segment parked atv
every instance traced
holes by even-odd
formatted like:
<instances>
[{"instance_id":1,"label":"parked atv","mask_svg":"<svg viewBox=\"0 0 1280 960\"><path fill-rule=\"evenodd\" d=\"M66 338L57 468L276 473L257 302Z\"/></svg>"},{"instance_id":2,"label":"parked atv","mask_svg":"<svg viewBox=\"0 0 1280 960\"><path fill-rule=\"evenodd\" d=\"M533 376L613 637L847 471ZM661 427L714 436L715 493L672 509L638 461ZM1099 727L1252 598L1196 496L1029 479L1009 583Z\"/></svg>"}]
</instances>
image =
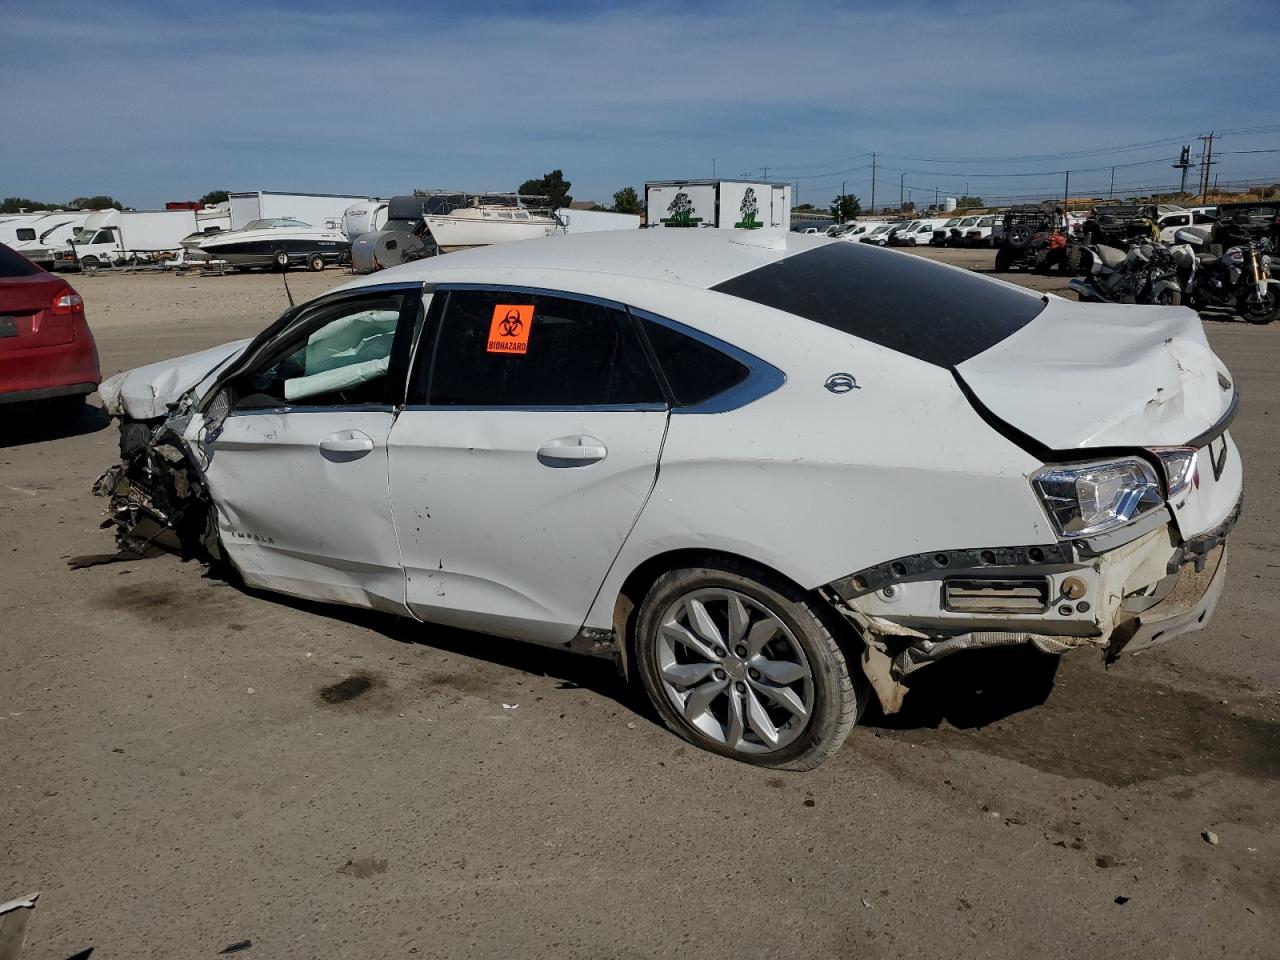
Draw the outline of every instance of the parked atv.
<instances>
[{"instance_id":1,"label":"parked atv","mask_svg":"<svg viewBox=\"0 0 1280 960\"><path fill-rule=\"evenodd\" d=\"M1042 272L1057 267L1063 270L1069 269L1066 256L1068 241L1059 212L1036 205L1018 205L1010 208L1003 217L1003 228L995 258L995 272L1009 272L1014 268Z\"/></svg>"}]
</instances>

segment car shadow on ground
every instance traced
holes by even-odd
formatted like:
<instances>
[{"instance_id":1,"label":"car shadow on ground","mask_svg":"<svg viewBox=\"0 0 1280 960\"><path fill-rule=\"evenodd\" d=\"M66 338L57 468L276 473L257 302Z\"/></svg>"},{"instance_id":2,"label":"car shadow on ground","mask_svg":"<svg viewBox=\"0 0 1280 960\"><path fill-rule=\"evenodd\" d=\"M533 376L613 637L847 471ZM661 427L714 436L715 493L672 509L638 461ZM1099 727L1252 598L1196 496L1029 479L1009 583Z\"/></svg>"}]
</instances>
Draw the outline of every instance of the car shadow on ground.
<instances>
[{"instance_id":1,"label":"car shadow on ground","mask_svg":"<svg viewBox=\"0 0 1280 960\"><path fill-rule=\"evenodd\" d=\"M873 697L863 721L864 725L885 729L936 729L944 723L959 729L973 729L985 727L1018 713L1040 706L1047 701L1054 688L1061 657L1041 653L1029 644L1011 647L961 652L923 668L907 679L909 689L899 713L885 717Z\"/></svg>"},{"instance_id":2,"label":"car shadow on ground","mask_svg":"<svg viewBox=\"0 0 1280 960\"><path fill-rule=\"evenodd\" d=\"M88 403L73 420L58 415L44 404L36 402L0 406L0 449L90 434L100 431L109 425L110 417L99 407Z\"/></svg>"},{"instance_id":3,"label":"car shadow on ground","mask_svg":"<svg viewBox=\"0 0 1280 960\"><path fill-rule=\"evenodd\" d=\"M573 653L553 647L421 622L390 614L294 598L237 585L238 589L253 597L376 632L399 643L430 647L444 652L537 676L558 679L560 688L583 688L608 698L646 718L658 722L642 695L624 680L612 659Z\"/></svg>"}]
</instances>

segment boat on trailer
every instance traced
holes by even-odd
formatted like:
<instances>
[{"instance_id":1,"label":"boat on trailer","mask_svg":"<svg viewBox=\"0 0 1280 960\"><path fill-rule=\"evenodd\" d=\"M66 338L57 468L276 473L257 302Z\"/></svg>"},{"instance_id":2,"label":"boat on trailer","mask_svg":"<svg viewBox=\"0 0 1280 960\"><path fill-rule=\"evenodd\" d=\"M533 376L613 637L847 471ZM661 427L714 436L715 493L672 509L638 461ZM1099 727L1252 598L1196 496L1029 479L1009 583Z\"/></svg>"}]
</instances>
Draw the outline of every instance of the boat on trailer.
<instances>
[{"instance_id":1,"label":"boat on trailer","mask_svg":"<svg viewBox=\"0 0 1280 960\"><path fill-rule=\"evenodd\" d=\"M213 260L221 260L234 267L272 267L280 269L304 265L313 270L322 270L325 266L341 263L348 257L351 244L345 234L338 230L316 227L297 219L283 217L253 220L240 230L216 232L198 243L198 249Z\"/></svg>"}]
</instances>

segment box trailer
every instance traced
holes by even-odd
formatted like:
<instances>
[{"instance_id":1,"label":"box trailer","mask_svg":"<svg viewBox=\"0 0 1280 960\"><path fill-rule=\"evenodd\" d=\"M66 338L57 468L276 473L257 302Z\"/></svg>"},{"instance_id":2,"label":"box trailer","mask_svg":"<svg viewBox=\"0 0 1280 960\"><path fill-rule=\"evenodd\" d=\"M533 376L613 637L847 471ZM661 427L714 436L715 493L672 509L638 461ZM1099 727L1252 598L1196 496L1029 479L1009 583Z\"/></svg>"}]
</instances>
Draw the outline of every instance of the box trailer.
<instances>
[{"instance_id":1,"label":"box trailer","mask_svg":"<svg viewBox=\"0 0 1280 960\"><path fill-rule=\"evenodd\" d=\"M730 229L774 229L788 231L791 224L791 184L743 180L708 179L704 180L677 180L645 182L646 226L667 228L712 227Z\"/></svg>"},{"instance_id":2,"label":"box trailer","mask_svg":"<svg viewBox=\"0 0 1280 960\"><path fill-rule=\"evenodd\" d=\"M293 218L319 228L342 230L345 211L354 204L379 199L366 196L357 196L261 191L229 193L230 211L230 230L240 230L253 220L271 218Z\"/></svg>"},{"instance_id":3,"label":"box trailer","mask_svg":"<svg viewBox=\"0 0 1280 960\"><path fill-rule=\"evenodd\" d=\"M106 210L89 215L80 229L70 241L71 251L63 259L84 268L163 260L182 251L181 239L196 231L196 212L191 210L135 211Z\"/></svg>"}]
</instances>

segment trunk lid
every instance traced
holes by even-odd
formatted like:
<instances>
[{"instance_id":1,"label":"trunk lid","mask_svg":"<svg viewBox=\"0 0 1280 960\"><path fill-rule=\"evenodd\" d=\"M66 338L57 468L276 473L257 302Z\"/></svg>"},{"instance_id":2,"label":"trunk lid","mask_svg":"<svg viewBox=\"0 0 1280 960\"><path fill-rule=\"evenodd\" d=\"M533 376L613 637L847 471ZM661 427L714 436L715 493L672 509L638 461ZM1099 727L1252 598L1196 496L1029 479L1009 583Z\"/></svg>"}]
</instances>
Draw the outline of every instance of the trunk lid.
<instances>
[{"instance_id":1,"label":"trunk lid","mask_svg":"<svg viewBox=\"0 0 1280 960\"><path fill-rule=\"evenodd\" d=\"M75 317L70 315L53 316L50 312L54 299L64 290L70 292L71 288L65 281L47 273L42 272L26 276L0 278L0 354L15 353L22 350L59 345L71 342L75 334Z\"/></svg>"},{"instance_id":2,"label":"trunk lid","mask_svg":"<svg viewBox=\"0 0 1280 960\"><path fill-rule=\"evenodd\" d=\"M1220 423L1234 402L1235 389L1226 367L1210 348L1198 316L1188 308L1077 303L1050 295L1044 310L1031 322L995 346L956 366L956 375L990 414L1051 450L1066 451L1078 448L1171 446L1187 444Z\"/></svg>"}]
</instances>

